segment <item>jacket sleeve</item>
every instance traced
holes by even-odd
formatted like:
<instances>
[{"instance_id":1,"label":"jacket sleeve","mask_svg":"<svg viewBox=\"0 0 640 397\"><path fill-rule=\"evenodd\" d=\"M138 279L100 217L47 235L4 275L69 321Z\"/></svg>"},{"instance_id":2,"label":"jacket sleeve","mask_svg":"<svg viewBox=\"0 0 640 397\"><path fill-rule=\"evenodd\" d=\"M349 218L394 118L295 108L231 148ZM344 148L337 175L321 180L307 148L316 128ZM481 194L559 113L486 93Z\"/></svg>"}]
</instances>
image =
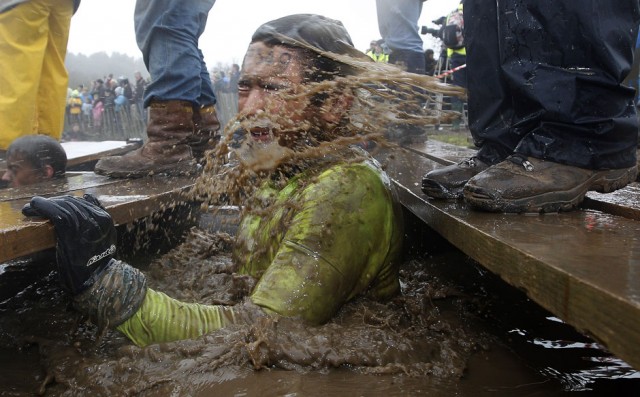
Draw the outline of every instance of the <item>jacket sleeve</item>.
<instances>
[{"instance_id":1,"label":"jacket sleeve","mask_svg":"<svg viewBox=\"0 0 640 397\"><path fill-rule=\"evenodd\" d=\"M148 289L141 307L129 318L116 328L138 346L143 347L150 344L167 342L198 337L237 322L249 322L265 313L254 305L242 303L234 306L212 305L203 305L196 303L185 303L172 298L163 293Z\"/></svg>"},{"instance_id":2,"label":"jacket sleeve","mask_svg":"<svg viewBox=\"0 0 640 397\"><path fill-rule=\"evenodd\" d=\"M311 324L320 324L329 320L346 301L370 288L376 288L376 297L385 297L395 294L399 289L397 265L392 258L399 252L399 228L391 193L382 181L379 173L364 163L330 169L318 176L317 181L304 188L299 210L294 216L273 260L260 279L250 298L254 303L267 311L290 317L299 317Z\"/></svg>"},{"instance_id":3,"label":"jacket sleeve","mask_svg":"<svg viewBox=\"0 0 640 397\"><path fill-rule=\"evenodd\" d=\"M233 306L211 305L211 306L194 303L184 303L147 287L146 278L142 272L126 263L118 260L111 260L106 268L97 277L94 283L87 289L73 296L74 307L83 314L88 315L100 328L112 326L123 333L138 346L143 347L153 343L160 343L196 337L236 322L250 322L258 316L264 315L263 310L247 301Z\"/></svg>"}]
</instances>

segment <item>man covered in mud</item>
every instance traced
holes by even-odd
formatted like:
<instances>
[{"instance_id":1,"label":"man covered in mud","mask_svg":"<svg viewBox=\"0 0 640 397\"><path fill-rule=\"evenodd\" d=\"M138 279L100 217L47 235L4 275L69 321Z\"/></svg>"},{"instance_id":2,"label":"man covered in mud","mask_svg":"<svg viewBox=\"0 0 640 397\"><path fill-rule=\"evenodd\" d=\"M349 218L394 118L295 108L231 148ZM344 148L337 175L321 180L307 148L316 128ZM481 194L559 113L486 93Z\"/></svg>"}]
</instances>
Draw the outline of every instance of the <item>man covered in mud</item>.
<instances>
[{"instance_id":1,"label":"man covered in mud","mask_svg":"<svg viewBox=\"0 0 640 397\"><path fill-rule=\"evenodd\" d=\"M256 188L243 186L242 191L249 199L242 204L247 208L239 227L233 253L238 273L253 276L258 281L244 303L236 306L206 305L180 302L147 287L144 274L126 263L114 259L116 234L112 219L91 195L82 198L67 196L50 198L34 197L23 210L25 215L46 217L54 223L57 239L57 263L62 284L73 294L75 307L103 326L115 327L139 346L196 337L234 323L248 322L265 315L293 317L312 325L321 324L331 319L342 305L357 296L365 295L375 299L389 298L399 292L398 265L402 235L401 217L388 178L373 159L365 152L349 145L358 140L358 132L346 127L355 92L341 80L348 79L354 69L338 60L345 54L371 62L365 55L354 48L347 32L340 22L316 15L303 14L289 16L266 23L255 32L245 57L239 82L239 113L234 145L240 166L251 170L247 182ZM234 174L232 182L239 185L243 173ZM221 174L206 178L225 179ZM222 196L233 197L233 193L225 192Z\"/></svg>"}]
</instances>

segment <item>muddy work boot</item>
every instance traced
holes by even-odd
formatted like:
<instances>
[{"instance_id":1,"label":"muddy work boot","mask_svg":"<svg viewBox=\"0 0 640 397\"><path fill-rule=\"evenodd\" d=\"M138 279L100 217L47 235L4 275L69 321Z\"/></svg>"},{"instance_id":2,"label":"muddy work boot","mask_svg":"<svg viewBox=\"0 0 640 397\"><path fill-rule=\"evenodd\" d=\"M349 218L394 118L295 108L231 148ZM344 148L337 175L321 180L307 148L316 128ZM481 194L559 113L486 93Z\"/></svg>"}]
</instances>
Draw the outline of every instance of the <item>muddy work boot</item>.
<instances>
[{"instance_id":1,"label":"muddy work boot","mask_svg":"<svg viewBox=\"0 0 640 397\"><path fill-rule=\"evenodd\" d=\"M465 186L463 192L465 200L473 207L491 212L530 213L568 211L573 209L579 205L588 191L595 191L606 193L622 188L635 180L638 170L636 165L627 168L608 170L592 170L531 158L513 155L504 161L473 177Z\"/></svg>"},{"instance_id":2,"label":"muddy work boot","mask_svg":"<svg viewBox=\"0 0 640 397\"><path fill-rule=\"evenodd\" d=\"M422 180L422 191L430 197L441 199L455 199L462 198L463 194L463 189L467 181L479 173L487 169L489 165L483 162L476 157L472 157L457 164L450 165L430 172L425 175Z\"/></svg>"},{"instance_id":3,"label":"muddy work boot","mask_svg":"<svg viewBox=\"0 0 640 397\"><path fill-rule=\"evenodd\" d=\"M149 108L149 122L147 127L148 141L140 148L121 156L104 157L95 165L95 173L118 178L137 178L155 174L176 175L186 175L195 173L198 168L189 144L194 136L193 111L191 102L181 101L167 101L165 102L153 102Z\"/></svg>"},{"instance_id":4,"label":"muddy work boot","mask_svg":"<svg viewBox=\"0 0 640 397\"><path fill-rule=\"evenodd\" d=\"M221 126L216 113L215 106L211 105L200 107L194 104L193 111L193 115L194 133L193 137L189 140L189 144L192 150L193 155L198 162L201 162L204 158L205 151L213 149L220 140L220 135L219 131Z\"/></svg>"}]
</instances>

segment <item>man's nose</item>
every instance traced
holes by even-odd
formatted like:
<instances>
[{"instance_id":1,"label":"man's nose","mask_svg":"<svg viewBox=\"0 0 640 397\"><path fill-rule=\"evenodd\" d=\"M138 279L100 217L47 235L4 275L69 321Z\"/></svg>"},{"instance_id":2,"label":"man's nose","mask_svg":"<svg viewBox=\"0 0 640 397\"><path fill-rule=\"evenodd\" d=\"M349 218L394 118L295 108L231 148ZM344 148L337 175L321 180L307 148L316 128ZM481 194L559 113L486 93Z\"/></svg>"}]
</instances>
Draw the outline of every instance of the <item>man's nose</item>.
<instances>
[{"instance_id":1,"label":"man's nose","mask_svg":"<svg viewBox=\"0 0 640 397\"><path fill-rule=\"evenodd\" d=\"M252 88L246 98L246 99L239 104L239 111L248 114L254 114L260 110L264 110L264 96L265 94L261 88Z\"/></svg>"}]
</instances>

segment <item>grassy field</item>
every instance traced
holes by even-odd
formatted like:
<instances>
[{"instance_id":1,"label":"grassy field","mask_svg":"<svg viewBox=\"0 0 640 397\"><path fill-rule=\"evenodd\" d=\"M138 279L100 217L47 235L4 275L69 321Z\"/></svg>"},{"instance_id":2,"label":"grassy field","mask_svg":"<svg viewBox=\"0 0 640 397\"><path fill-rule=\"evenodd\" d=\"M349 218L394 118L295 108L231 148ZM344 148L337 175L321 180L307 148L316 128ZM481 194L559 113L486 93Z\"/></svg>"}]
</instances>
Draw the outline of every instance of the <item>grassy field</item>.
<instances>
[{"instance_id":1,"label":"grassy field","mask_svg":"<svg viewBox=\"0 0 640 397\"><path fill-rule=\"evenodd\" d=\"M455 145L465 147L473 147L473 143L470 139L470 134L466 131L457 132L447 131L436 131L436 132L428 134L428 138Z\"/></svg>"}]
</instances>

